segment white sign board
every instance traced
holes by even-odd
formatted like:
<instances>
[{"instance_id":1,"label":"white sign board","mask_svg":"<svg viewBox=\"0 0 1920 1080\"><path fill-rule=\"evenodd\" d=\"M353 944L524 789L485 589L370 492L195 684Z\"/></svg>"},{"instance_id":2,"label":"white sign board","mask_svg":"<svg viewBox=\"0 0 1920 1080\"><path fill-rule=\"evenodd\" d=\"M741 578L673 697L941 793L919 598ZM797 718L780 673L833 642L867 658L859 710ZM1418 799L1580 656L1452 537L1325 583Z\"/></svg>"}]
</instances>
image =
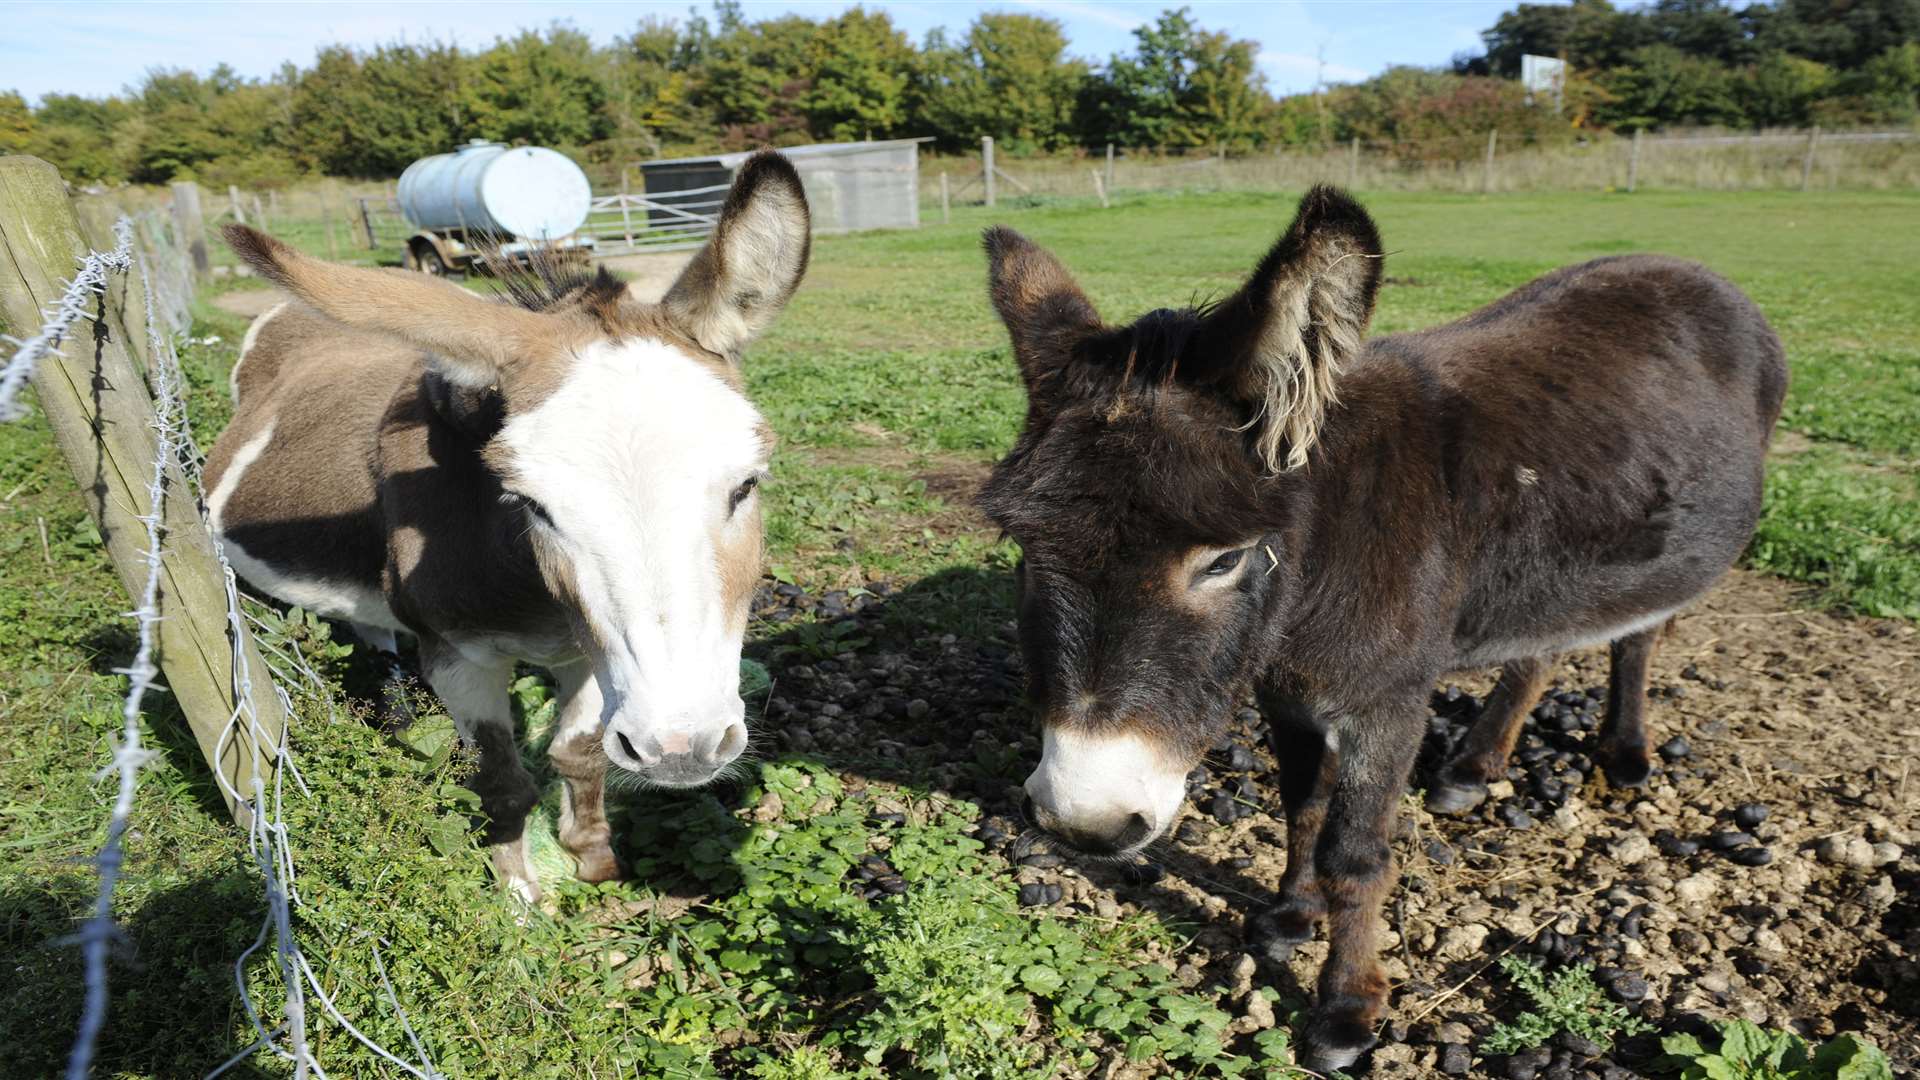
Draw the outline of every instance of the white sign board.
<instances>
[{"instance_id":1,"label":"white sign board","mask_svg":"<svg viewBox=\"0 0 1920 1080\"><path fill-rule=\"evenodd\" d=\"M1563 93L1566 65L1564 61L1556 58L1527 54L1523 54L1521 68L1521 78L1529 103L1551 102L1557 112L1560 107Z\"/></svg>"}]
</instances>

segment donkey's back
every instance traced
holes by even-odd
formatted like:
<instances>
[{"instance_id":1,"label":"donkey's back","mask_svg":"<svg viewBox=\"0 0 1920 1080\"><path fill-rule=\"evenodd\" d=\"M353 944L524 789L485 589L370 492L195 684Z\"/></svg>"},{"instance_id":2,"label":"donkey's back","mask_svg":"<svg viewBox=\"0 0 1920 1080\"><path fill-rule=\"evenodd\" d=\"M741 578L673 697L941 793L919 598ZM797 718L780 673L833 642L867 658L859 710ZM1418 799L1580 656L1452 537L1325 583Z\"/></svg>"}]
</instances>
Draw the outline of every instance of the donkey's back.
<instances>
[{"instance_id":1,"label":"donkey's back","mask_svg":"<svg viewBox=\"0 0 1920 1080\"><path fill-rule=\"evenodd\" d=\"M1744 548L1760 511L1765 454L1788 384L1784 349L1755 304L1733 284L1697 264L1660 255L1610 257L1555 271L1452 325L1373 340L1358 368L1404 386L1415 401L1451 528L1451 566L1464 572L1454 636L1460 665L1480 665L1612 640L1659 622L1710 586Z\"/></svg>"}]
</instances>

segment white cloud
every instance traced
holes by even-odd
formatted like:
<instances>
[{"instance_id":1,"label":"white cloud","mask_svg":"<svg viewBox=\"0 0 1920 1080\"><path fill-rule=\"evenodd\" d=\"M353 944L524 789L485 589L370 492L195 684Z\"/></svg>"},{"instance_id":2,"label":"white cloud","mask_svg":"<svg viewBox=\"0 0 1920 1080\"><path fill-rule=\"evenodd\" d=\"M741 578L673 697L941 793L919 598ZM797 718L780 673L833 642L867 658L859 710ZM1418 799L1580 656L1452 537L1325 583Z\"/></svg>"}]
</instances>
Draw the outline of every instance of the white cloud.
<instances>
[{"instance_id":1,"label":"white cloud","mask_svg":"<svg viewBox=\"0 0 1920 1080\"><path fill-rule=\"evenodd\" d=\"M1257 62L1279 85L1276 89L1301 86L1310 87L1317 78L1322 77L1329 83L1363 81L1371 74L1359 68L1327 61L1323 69L1317 57L1298 53L1273 51L1262 49L1257 56Z\"/></svg>"},{"instance_id":2,"label":"white cloud","mask_svg":"<svg viewBox=\"0 0 1920 1080\"><path fill-rule=\"evenodd\" d=\"M1127 7L1089 2L1085 0L1015 0L1019 6L1069 22L1078 19L1096 23L1115 29L1130 31L1154 20L1160 9L1156 7L1142 7L1131 10Z\"/></svg>"}]
</instances>

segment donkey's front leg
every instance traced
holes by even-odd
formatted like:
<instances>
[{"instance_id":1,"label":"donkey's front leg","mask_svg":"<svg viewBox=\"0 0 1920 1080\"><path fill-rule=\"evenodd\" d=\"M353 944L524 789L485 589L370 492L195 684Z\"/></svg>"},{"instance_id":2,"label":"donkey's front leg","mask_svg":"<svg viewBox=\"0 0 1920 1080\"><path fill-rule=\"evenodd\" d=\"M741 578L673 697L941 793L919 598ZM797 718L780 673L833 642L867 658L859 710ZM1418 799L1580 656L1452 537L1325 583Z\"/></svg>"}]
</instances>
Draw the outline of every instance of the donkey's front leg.
<instances>
[{"instance_id":1,"label":"donkey's front leg","mask_svg":"<svg viewBox=\"0 0 1920 1080\"><path fill-rule=\"evenodd\" d=\"M1311 939L1317 923L1327 911L1315 866L1315 853L1327 811L1338 756L1328 748L1326 728L1299 697L1276 686L1261 685L1257 696L1270 730L1270 745L1278 763L1287 830L1287 858L1276 904L1254 915L1247 926L1249 941L1276 962L1285 962L1296 946Z\"/></svg>"},{"instance_id":2,"label":"donkey's front leg","mask_svg":"<svg viewBox=\"0 0 1920 1080\"><path fill-rule=\"evenodd\" d=\"M475 659L436 638L422 636L419 650L425 677L450 714L462 741L478 748L478 768L466 785L478 795L488 821L485 832L499 882L529 905L539 902L540 892L528 860L525 833L526 817L539 798L538 784L523 764L514 734L508 693L514 662L506 657Z\"/></svg>"},{"instance_id":3,"label":"donkey's front leg","mask_svg":"<svg viewBox=\"0 0 1920 1080\"><path fill-rule=\"evenodd\" d=\"M561 693L558 725L548 748L549 759L566 783L559 828L560 842L577 860L576 876L582 881L597 882L621 877L620 867L610 845L611 830L605 814L603 792L608 760L601 741L603 698L597 681L592 677L590 664L585 661L552 669Z\"/></svg>"},{"instance_id":4,"label":"donkey's front leg","mask_svg":"<svg viewBox=\"0 0 1920 1080\"><path fill-rule=\"evenodd\" d=\"M1385 1004L1388 985L1377 956L1381 901L1395 879L1390 839L1399 802L1420 743L1425 712L1417 696L1341 719L1336 725L1339 763L1315 857L1321 890L1327 901L1330 953L1320 973L1317 1004L1307 1025L1305 1065L1319 1072L1347 1067L1375 1042L1374 1030Z\"/></svg>"}]
</instances>

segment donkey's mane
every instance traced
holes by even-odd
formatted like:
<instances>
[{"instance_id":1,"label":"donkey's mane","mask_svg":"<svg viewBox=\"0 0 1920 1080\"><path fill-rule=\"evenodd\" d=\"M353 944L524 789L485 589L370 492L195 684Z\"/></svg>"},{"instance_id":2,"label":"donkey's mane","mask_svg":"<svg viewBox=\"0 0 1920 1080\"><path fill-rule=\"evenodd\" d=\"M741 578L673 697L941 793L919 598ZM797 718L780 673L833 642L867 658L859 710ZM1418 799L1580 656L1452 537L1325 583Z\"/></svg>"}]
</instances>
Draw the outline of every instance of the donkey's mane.
<instances>
[{"instance_id":1,"label":"donkey's mane","mask_svg":"<svg viewBox=\"0 0 1920 1080\"><path fill-rule=\"evenodd\" d=\"M579 303L593 310L613 306L625 293L625 284L603 266L589 272L574 261L562 258L552 247L536 247L524 260L504 256L496 245L481 249L479 259L483 267L499 281L507 299L516 306L535 312L550 311L569 303Z\"/></svg>"}]
</instances>

